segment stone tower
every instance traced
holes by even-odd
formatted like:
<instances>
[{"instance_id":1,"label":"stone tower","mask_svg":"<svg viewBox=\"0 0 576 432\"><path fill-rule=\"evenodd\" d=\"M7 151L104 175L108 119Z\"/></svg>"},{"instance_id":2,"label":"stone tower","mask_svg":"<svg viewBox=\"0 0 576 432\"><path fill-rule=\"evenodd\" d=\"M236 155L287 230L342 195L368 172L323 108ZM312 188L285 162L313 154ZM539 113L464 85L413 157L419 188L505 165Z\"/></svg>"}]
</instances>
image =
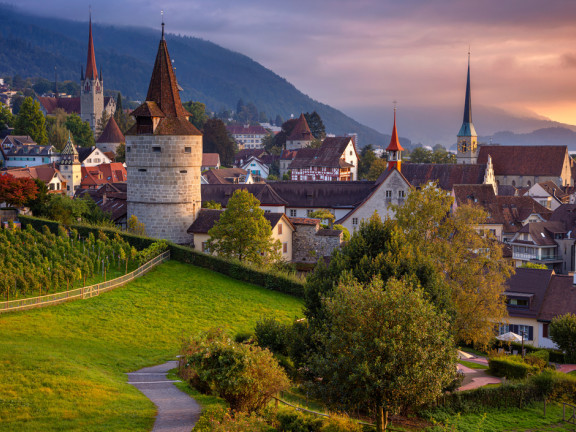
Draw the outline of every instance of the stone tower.
<instances>
[{"instance_id":1,"label":"stone tower","mask_svg":"<svg viewBox=\"0 0 576 432\"><path fill-rule=\"evenodd\" d=\"M60 166L60 170L67 183L66 190L67 195L71 197L74 196L76 189L80 188L81 178L81 165L78 153L69 134L69 137L66 145L61 153Z\"/></svg>"},{"instance_id":2,"label":"stone tower","mask_svg":"<svg viewBox=\"0 0 576 432\"><path fill-rule=\"evenodd\" d=\"M91 20L90 16L89 29L89 35L87 61L85 74L81 70L81 117L82 121L88 121L93 131L95 131L98 123L102 116L104 108L104 96L102 74L98 75L95 58L95 54L93 42Z\"/></svg>"},{"instance_id":3,"label":"stone tower","mask_svg":"<svg viewBox=\"0 0 576 432\"><path fill-rule=\"evenodd\" d=\"M464 111L463 122L460 130L457 136L457 164L476 164L478 154L477 135L472 120L471 94L470 87L470 53L468 53L468 67L466 91Z\"/></svg>"},{"instance_id":4,"label":"stone tower","mask_svg":"<svg viewBox=\"0 0 576 432\"><path fill-rule=\"evenodd\" d=\"M400 144L398 137L396 125L396 108L394 108L394 118L393 129L390 143L386 150L387 152L387 161L388 159L387 168L389 170L396 169L399 171L401 171L402 154L403 148Z\"/></svg>"},{"instance_id":5,"label":"stone tower","mask_svg":"<svg viewBox=\"0 0 576 432\"><path fill-rule=\"evenodd\" d=\"M200 171L202 160L202 133L188 121L190 115L182 105L178 91L178 86L165 41L164 26L146 99L146 101L130 114L135 117L136 123L126 134L127 196L127 209L128 217L135 215L145 226L148 236L165 239L181 244L191 242L187 230L196 217L201 207Z\"/></svg>"}]
</instances>

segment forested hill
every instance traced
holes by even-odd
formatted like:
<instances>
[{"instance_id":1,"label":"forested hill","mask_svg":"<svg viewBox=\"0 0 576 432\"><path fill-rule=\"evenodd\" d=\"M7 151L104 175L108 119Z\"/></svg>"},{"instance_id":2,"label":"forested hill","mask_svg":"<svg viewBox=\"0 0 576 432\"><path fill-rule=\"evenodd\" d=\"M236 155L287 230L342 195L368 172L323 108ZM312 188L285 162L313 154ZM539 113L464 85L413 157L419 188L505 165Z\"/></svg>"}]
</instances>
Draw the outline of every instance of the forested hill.
<instances>
[{"instance_id":1,"label":"forested hill","mask_svg":"<svg viewBox=\"0 0 576 432\"><path fill-rule=\"evenodd\" d=\"M234 109L240 98L246 103L252 102L269 117L274 118L279 113L285 120L302 112L318 111L324 121L328 132L339 134L358 132L361 146L371 143L386 146L391 138L361 124L328 105L316 101L299 91L286 80L245 56L198 38L177 36L168 34L166 38L179 82L183 90L181 99L204 102L209 110ZM88 23L36 16L0 3L0 76L20 74L24 77L43 77L53 81L54 67L58 67L58 80L80 80L80 67L85 66L88 32ZM160 36L159 31L143 28L109 26L93 23L93 34L98 68L102 68L105 88L119 90L130 99L141 100L145 97Z\"/></svg>"}]
</instances>

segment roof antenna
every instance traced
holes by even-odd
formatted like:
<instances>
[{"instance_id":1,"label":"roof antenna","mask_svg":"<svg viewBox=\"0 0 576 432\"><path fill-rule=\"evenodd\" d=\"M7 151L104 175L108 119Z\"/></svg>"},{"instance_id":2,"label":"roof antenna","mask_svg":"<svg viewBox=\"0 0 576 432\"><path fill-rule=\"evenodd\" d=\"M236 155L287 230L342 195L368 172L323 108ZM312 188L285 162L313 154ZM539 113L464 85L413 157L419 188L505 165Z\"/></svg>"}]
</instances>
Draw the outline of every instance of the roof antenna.
<instances>
[{"instance_id":1,"label":"roof antenna","mask_svg":"<svg viewBox=\"0 0 576 432\"><path fill-rule=\"evenodd\" d=\"M163 16L164 14L163 10L161 10L162 26L162 40L165 40L164 35L164 27L165 25Z\"/></svg>"}]
</instances>

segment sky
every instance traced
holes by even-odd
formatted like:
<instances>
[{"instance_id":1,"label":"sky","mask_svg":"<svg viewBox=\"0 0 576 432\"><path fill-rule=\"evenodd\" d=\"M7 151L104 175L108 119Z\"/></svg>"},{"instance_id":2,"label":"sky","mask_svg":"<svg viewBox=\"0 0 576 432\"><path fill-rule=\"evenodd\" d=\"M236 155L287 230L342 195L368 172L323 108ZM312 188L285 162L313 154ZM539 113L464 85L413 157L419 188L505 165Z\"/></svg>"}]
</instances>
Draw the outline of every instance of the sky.
<instances>
[{"instance_id":1,"label":"sky","mask_svg":"<svg viewBox=\"0 0 576 432\"><path fill-rule=\"evenodd\" d=\"M463 106L468 52L471 51L473 105L505 110L519 116L530 115L576 125L576 1L572 0L212 0L49 0L8 0L23 9L37 13L82 21L86 21L91 2L93 22L160 28L160 10L164 11L167 32L200 37L249 56L286 79L312 98L333 106L361 121L386 132L391 123L393 100L398 102L399 128L402 109L415 113L461 112Z\"/></svg>"}]
</instances>

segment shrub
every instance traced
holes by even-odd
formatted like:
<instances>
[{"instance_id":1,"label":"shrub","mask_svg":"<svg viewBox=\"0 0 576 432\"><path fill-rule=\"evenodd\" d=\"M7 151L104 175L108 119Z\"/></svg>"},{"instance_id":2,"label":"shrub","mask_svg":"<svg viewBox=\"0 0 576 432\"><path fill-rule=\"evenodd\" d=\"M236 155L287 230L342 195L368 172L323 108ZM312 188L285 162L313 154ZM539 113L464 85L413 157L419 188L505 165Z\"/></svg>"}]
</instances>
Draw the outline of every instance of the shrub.
<instances>
[{"instance_id":1,"label":"shrub","mask_svg":"<svg viewBox=\"0 0 576 432\"><path fill-rule=\"evenodd\" d=\"M244 331L242 332L238 332L234 337L234 341L237 343L247 343L251 341L254 337L254 335L252 332Z\"/></svg>"},{"instance_id":2,"label":"shrub","mask_svg":"<svg viewBox=\"0 0 576 432\"><path fill-rule=\"evenodd\" d=\"M186 365L190 370L187 376L193 385L201 391L217 394L228 402L232 410L250 413L262 409L269 402L273 395L288 388L290 383L285 373L279 366L270 351L253 345L235 343L221 329L213 329L190 340L183 352L186 359Z\"/></svg>"},{"instance_id":3,"label":"shrub","mask_svg":"<svg viewBox=\"0 0 576 432\"><path fill-rule=\"evenodd\" d=\"M256 340L259 346L270 349L274 353L286 356L288 355L290 339L290 326L280 322L274 318L270 317L264 317L257 322L255 328L255 334Z\"/></svg>"},{"instance_id":4,"label":"shrub","mask_svg":"<svg viewBox=\"0 0 576 432\"><path fill-rule=\"evenodd\" d=\"M507 357L493 357L489 359L489 368L492 374L501 377L505 377L508 379L521 379L525 378L530 374L538 373L539 368L522 362L522 359L518 360L517 356L509 356Z\"/></svg>"},{"instance_id":5,"label":"shrub","mask_svg":"<svg viewBox=\"0 0 576 432\"><path fill-rule=\"evenodd\" d=\"M260 417L253 413L249 414L239 411L233 412L229 410L224 410L223 408L219 408L219 410L215 410L209 418L209 431L214 432L244 432L248 431L255 432L260 432L273 431L264 418Z\"/></svg>"},{"instance_id":6,"label":"shrub","mask_svg":"<svg viewBox=\"0 0 576 432\"><path fill-rule=\"evenodd\" d=\"M564 315L553 318L553 319L549 327L550 335L550 339L556 343L558 347L566 353L566 360L569 362L576 362L576 315L569 313Z\"/></svg>"}]
</instances>

